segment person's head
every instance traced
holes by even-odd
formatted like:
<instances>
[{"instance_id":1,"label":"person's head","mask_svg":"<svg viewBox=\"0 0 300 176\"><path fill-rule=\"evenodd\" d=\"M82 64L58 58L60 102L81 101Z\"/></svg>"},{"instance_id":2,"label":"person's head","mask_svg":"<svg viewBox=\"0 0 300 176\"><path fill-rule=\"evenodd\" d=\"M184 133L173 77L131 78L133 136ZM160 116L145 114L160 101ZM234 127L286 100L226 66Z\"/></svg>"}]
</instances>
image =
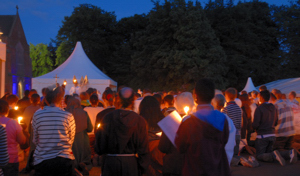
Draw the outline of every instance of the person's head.
<instances>
[{"instance_id":1,"label":"person's head","mask_svg":"<svg viewBox=\"0 0 300 176\"><path fill-rule=\"evenodd\" d=\"M131 88L127 87L122 88L119 92L119 97L121 108L124 108L133 109L134 99L134 92Z\"/></svg>"},{"instance_id":2,"label":"person's head","mask_svg":"<svg viewBox=\"0 0 300 176\"><path fill-rule=\"evenodd\" d=\"M7 101L9 105L9 106L14 107L17 103L19 99L16 95L12 94L7 97Z\"/></svg>"},{"instance_id":3,"label":"person's head","mask_svg":"<svg viewBox=\"0 0 300 176\"><path fill-rule=\"evenodd\" d=\"M286 94L283 94L282 92L281 99L286 100L287 99Z\"/></svg>"},{"instance_id":4,"label":"person's head","mask_svg":"<svg viewBox=\"0 0 300 176\"><path fill-rule=\"evenodd\" d=\"M75 109L79 109L83 108L81 106L80 100L77 98L70 96L68 100L68 104L67 105L66 110L72 113L73 113Z\"/></svg>"},{"instance_id":5,"label":"person's head","mask_svg":"<svg viewBox=\"0 0 300 176\"><path fill-rule=\"evenodd\" d=\"M205 78L201 79L196 83L194 90L194 96L196 100L196 103L200 105L201 104L211 104L211 100L214 98L215 92L215 85L212 80Z\"/></svg>"},{"instance_id":6,"label":"person's head","mask_svg":"<svg viewBox=\"0 0 300 176\"><path fill-rule=\"evenodd\" d=\"M192 93L188 92L184 92L182 93L178 95L177 95L175 103L175 106L180 115L184 114L185 115L184 107L189 107L189 112L191 112L194 106L194 101Z\"/></svg>"},{"instance_id":7,"label":"person's head","mask_svg":"<svg viewBox=\"0 0 300 176\"><path fill-rule=\"evenodd\" d=\"M43 97L45 97L49 91L49 88L44 88L43 87L42 92Z\"/></svg>"},{"instance_id":8,"label":"person's head","mask_svg":"<svg viewBox=\"0 0 300 176\"><path fill-rule=\"evenodd\" d=\"M252 98L255 99L257 98L258 94L259 93L255 90L254 89L251 93Z\"/></svg>"},{"instance_id":9,"label":"person's head","mask_svg":"<svg viewBox=\"0 0 300 176\"><path fill-rule=\"evenodd\" d=\"M0 99L0 116L7 116L9 111L9 106L8 102L2 99Z\"/></svg>"},{"instance_id":10,"label":"person's head","mask_svg":"<svg viewBox=\"0 0 300 176\"><path fill-rule=\"evenodd\" d=\"M246 94L248 95L247 91L243 90L242 92L241 90L241 95Z\"/></svg>"},{"instance_id":11,"label":"person's head","mask_svg":"<svg viewBox=\"0 0 300 176\"><path fill-rule=\"evenodd\" d=\"M165 107L169 108L167 107L173 107L174 105L174 99L173 95L166 95L163 100Z\"/></svg>"},{"instance_id":12,"label":"person's head","mask_svg":"<svg viewBox=\"0 0 300 176\"><path fill-rule=\"evenodd\" d=\"M259 87L259 91L261 92L262 91L267 90L267 87L264 85L263 85Z\"/></svg>"},{"instance_id":13,"label":"person's head","mask_svg":"<svg viewBox=\"0 0 300 176\"><path fill-rule=\"evenodd\" d=\"M276 96L272 93L270 93L270 98L269 102L273 104L275 104L277 100Z\"/></svg>"},{"instance_id":14,"label":"person's head","mask_svg":"<svg viewBox=\"0 0 300 176\"><path fill-rule=\"evenodd\" d=\"M30 100L33 105L36 106L40 104L40 96L38 94L35 94L31 95L31 96Z\"/></svg>"},{"instance_id":15,"label":"person's head","mask_svg":"<svg viewBox=\"0 0 300 176\"><path fill-rule=\"evenodd\" d=\"M141 116L144 117L148 124L149 128L149 129L158 130L160 129L158 125L157 124L164 116L161 111L159 102L152 96L146 96L141 102L139 107L139 111Z\"/></svg>"},{"instance_id":16,"label":"person's head","mask_svg":"<svg viewBox=\"0 0 300 176\"><path fill-rule=\"evenodd\" d=\"M235 99L236 97L237 99L237 90L234 88L228 88L225 92L225 98L227 102L234 101Z\"/></svg>"},{"instance_id":17,"label":"person's head","mask_svg":"<svg viewBox=\"0 0 300 176\"><path fill-rule=\"evenodd\" d=\"M24 95L24 96L28 98L29 96L29 94L30 90L25 90Z\"/></svg>"},{"instance_id":18,"label":"person's head","mask_svg":"<svg viewBox=\"0 0 300 176\"><path fill-rule=\"evenodd\" d=\"M226 101L224 96L222 94L219 94L215 95L215 96L212 101L212 104L215 110L221 111L224 107Z\"/></svg>"},{"instance_id":19,"label":"person's head","mask_svg":"<svg viewBox=\"0 0 300 176\"><path fill-rule=\"evenodd\" d=\"M47 94L45 98L46 104L49 105L54 105L58 107L59 107L60 104L64 96L64 92L65 93L63 88L59 87L58 87L54 90L50 90Z\"/></svg>"},{"instance_id":20,"label":"person's head","mask_svg":"<svg viewBox=\"0 0 300 176\"><path fill-rule=\"evenodd\" d=\"M108 89L103 92L103 96L102 98L104 102L106 105L107 106L113 106L114 104L114 92L110 89Z\"/></svg>"},{"instance_id":21,"label":"person's head","mask_svg":"<svg viewBox=\"0 0 300 176\"><path fill-rule=\"evenodd\" d=\"M88 100L89 100L89 96L86 92L82 92L81 91L80 96L81 101Z\"/></svg>"},{"instance_id":22,"label":"person's head","mask_svg":"<svg viewBox=\"0 0 300 176\"><path fill-rule=\"evenodd\" d=\"M36 90L35 89L31 89L29 93L29 96L28 96L30 99L33 94L38 94Z\"/></svg>"},{"instance_id":23,"label":"person's head","mask_svg":"<svg viewBox=\"0 0 300 176\"><path fill-rule=\"evenodd\" d=\"M269 101L270 99L270 92L267 90L262 91L260 93L260 97L259 95L260 102L261 104Z\"/></svg>"},{"instance_id":24,"label":"person's head","mask_svg":"<svg viewBox=\"0 0 300 176\"><path fill-rule=\"evenodd\" d=\"M276 97L278 101L279 100L282 99L282 94L280 90L275 89L275 90L273 88L272 92ZM274 93L273 91L274 90Z\"/></svg>"},{"instance_id":25,"label":"person's head","mask_svg":"<svg viewBox=\"0 0 300 176\"><path fill-rule=\"evenodd\" d=\"M93 107L97 107L98 105L99 100L97 95L95 94L94 94L90 96L90 102Z\"/></svg>"},{"instance_id":26,"label":"person's head","mask_svg":"<svg viewBox=\"0 0 300 176\"><path fill-rule=\"evenodd\" d=\"M154 94L153 97L156 98L156 99L159 103L161 106L162 100L162 98L160 94Z\"/></svg>"},{"instance_id":27,"label":"person's head","mask_svg":"<svg viewBox=\"0 0 300 176\"><path fill-rule=\"evenodd\" d=\"M59 83L56 83L56 87L59 87L60 86Z\"/></svg>"},{"instance_id":28,"label":"person's head","mask_svg":"<svg viewBox=\"0 0 300 176\"><path fill-rule=\"evenodd\" d=\"M250 106L250 100L248 96L248 94L243 94L239 96L239 100L240 99L242 103L242 107L246 107Z\"/></svg>"},{"instance_id":29,"label":"person's head","mask_svg":"<svg viewBox=\"0 0 300 176\"><path fill-rule=\"evenodd\" d=\"M288 96L288 97L291 101L295 99L296 97L296 92L295 91L291 91Z\"/></svg>"},{"instance_id":30,"label":"person's head","mask_svg":"<svg viewBox=\"0 0 300 176\"><path fill-rule=\"evenodd\" d=\"M68 99L72 96L70 95L65 95L64 98L64 102L66 106L68 103Z\"/></svg>"},{"instance_id":31,"label":"person's head","mask_svg":"<svg viewBox=\"0 0 300 176\"><path fill-rule=\"evenodd\" d=\"M95 93L96 93L94 89L92 88L88 88L86 92L89 96L90 96Z\"/></svg>"},{"instance_id":32,"label":"person's head","mask_svg":"<svg viewBox=\"0 0 300 176\"><path fill-rule=\"evenodd\" d=\"M147 96L152 95L152 91L150 89L146 88L143 90L143 97Z\"/></svg>"}]
</instances>

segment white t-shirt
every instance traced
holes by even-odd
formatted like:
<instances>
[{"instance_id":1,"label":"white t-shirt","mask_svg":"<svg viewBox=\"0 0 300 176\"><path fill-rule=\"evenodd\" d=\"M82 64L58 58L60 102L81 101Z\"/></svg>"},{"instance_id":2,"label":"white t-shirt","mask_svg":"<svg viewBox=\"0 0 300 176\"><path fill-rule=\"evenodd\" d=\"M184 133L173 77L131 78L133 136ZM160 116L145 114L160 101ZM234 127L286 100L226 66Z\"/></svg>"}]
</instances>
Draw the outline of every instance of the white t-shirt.
<instances>
[{"instance_id":1,"label":"white t-shirt","mask_svg":"<svg viewBox=\"0 0 300 176\"><path fill-rule=\"evenodd\" d=\"M102 107L86 107L83 109L87 112L93 126L94 127L95 125L96 118L97 114L103 110L105 109ZM93 131L87 134L94 134L94 129L93 130Z\"/></svg>"}]
</instances>

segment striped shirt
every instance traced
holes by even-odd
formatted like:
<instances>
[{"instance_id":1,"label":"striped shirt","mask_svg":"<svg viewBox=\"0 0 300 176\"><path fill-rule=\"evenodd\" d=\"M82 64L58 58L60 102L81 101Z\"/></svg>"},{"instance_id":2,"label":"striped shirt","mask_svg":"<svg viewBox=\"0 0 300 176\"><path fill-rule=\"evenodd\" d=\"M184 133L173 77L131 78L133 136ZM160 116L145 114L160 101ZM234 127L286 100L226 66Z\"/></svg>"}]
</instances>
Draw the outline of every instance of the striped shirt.
<instances>
[{"instance_id":1,"label":"striped shirt","mask_svg":"<svg viewBox=\"0 0 300 176\"><path fill-rule=\"evenodd\" d=\"M233 101L229 102L228 102L226 107L223 108L222 112L227 115L228 115L228 117L232 120L234 125L236 129L236 135L241 135L241 130L242 114L242 109Z\"/></svg>"},{"instance_id":2,"label":"striped shirt","mask_svg":"<svg viewBox=\"0 0 300 176\"><path fill-rule=\"evenodd\" d=\"M4 166L8 163L9 159L9 157L7 145L7 136L5 126L4 128L0 122L0 168Z\"/></svg>"},{"instance_id":3,"label":"striped shirt","mask_svg":"<svg viewBox=\"0 0 300 176\"><path fill-rule=\"evenodd\" d=\"M63 110L58 107L45 106L43 110L39 110L35 112L32 122L33 134L33 141L36 145L36 149L34 153L34 165L38 164L45 160L52 159L57 157L61 157L70 159L74 160L74 156L72 150L72 145L74 141L76 127L74 118L72 114Z\"/></svg>"},{"instance_id":4,"label":"striped shirt","mask_svg":"<svg viewBox=\"0 0 300 176\"><path fill-rule=\"evenodd\" d=\"M282 99L276 101L275 106L278 111L278 122L276 128L275 126L275 131L276 137L287 137L295 134L294 125L294 116L292 108L284 101Z\"/></svg>"}]
</instances>

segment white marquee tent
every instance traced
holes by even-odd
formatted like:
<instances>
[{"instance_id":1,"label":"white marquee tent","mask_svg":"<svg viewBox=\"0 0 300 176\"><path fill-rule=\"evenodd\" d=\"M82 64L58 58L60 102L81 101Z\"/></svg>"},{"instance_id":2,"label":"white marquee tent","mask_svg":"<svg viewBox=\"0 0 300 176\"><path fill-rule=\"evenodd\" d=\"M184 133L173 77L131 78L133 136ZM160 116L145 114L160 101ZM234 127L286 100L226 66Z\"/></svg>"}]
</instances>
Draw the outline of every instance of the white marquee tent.
<instances>
[{"instance_id":1,"label":"white marquee tent","mask_svg":"<svg viewBox=\"0 0 300 176\"><path fill-rule=\"evenodd\" d=\"M246 85L243 90L244 91L246 91L248 93L253 91L254 90L258 91L257 90L256 87L254 85L251 77L248 77L248 79Z\"/></svg>"},{"instance_id":2,"label":"white marquee tent","mask_svg":"<svg viewBox=\"0 0 300 176\"><path fill-rule=\"evenodd\" d=\"M50 87L55 85L56 76L58 77L57 82L61 85L65 80L67 81L66 90L66 94L68 94L70 89L74 86L73 81L74 75L79 83L81 77L87 77L89 82L88 87L95 88L102 93L106 87L110 87L115 90L117 83L110 78L97 68L89 59L83 50L81 42L77 42L77 43L72 53L69 57L64 63L54 70L46 74L36 78L32 78L32 88L37 90L40 94L43 87Z\"/></svg>"},{"instance_id":3,"label":"white marquee tent","mask_svg":"<svg viewBox=\"0 0 300 176\"><path fill-rule=\"evenodd\" d=\"M268 90L272 91L273 89L277 89L281 91L283 93L287 95L292 91L295 91L297 93L297 97L300 97L300 78L290 78L288 79L284 79L278 80L268 83L264 84L267 88ZM257 88L259 88L258 86Z\"/></svg>"}]
</instances>

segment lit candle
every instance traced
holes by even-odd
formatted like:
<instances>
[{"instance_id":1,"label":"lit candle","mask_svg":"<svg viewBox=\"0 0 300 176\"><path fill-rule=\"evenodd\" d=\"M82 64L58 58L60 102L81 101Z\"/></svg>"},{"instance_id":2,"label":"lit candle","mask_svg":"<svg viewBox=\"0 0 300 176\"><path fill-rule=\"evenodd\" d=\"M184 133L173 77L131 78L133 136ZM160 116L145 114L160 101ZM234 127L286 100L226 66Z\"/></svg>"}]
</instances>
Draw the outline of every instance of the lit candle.
<instances>
[{"instance_id":1,"label":"lit candle","mask_svg":"<svg viewBox=\"0 0 300 176\"><path fill-rule=\"evenodd\" d=\"M189 109L189 108L190 107L186 106L185 105L184 110L186 114L187 115L188 115Z\"/></svg>"},{"instance_id":2,"label":"lit candle","mask_svg":"<svg viewBox=\"0 0 300 176\"><path fill-rule=\"evenodd\" d=\"M160 137L162 134L162 132L158 132L158 133L155 134Z\"/></svg>"},{"instance_id":3,"label":"lit candle","mask_svg":"<svg viewBox=\"0 0 300 176\"><path fill-rule=\"evenodd\" d=\"M63 83L66 87L67 83L65 80Z\"/></svg>"},{"instance_id":4,"label":"lit candle","mask_svg":"<svg viewBox=\"0 0 300 176\"><path fill-rule=\"evenodd\" d=\"M23 118L24 117L18 117L18 123L21 124L21 122Z\"/></svg>"},{"instance_id":5,"label":"lit candle","mask_svg":"<svg viewBox=\"0 0 300 176\"><path fill-rule=\"evenodd\" d=\"M14 109L17 110L18 110L18 106L15 106Z\"/></svg>"},{"instance_id":6,"label":"lit candle","mask_svg":"<svg viewBox=\"0 0 300 176\"><path fill-rule=\"evenodd\" d=\"M101 125L100 122L97 126L97 130Z\"/></svg>"}]
</instances>

